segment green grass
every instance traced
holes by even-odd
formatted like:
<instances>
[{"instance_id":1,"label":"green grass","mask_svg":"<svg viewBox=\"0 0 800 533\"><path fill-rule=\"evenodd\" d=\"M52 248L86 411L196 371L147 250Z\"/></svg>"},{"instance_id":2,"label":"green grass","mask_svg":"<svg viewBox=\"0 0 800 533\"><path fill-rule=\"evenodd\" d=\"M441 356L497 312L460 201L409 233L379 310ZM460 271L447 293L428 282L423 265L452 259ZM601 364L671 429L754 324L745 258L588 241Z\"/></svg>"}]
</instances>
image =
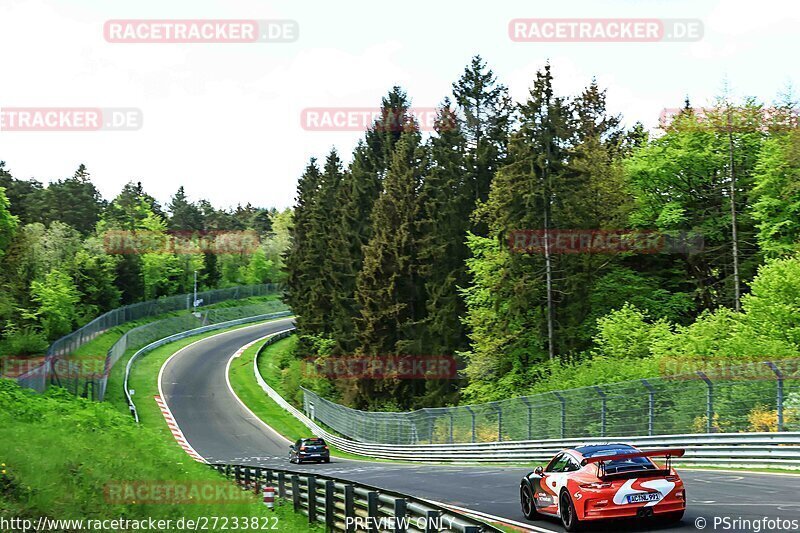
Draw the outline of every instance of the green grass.
<instances>
[{"instance_id":1,"label":"green grass","mask_svg":"<svg viewBox=\"0 0 800 533\"><path fill-rule=\"evenodd\" d=\"M283 387L283 381L281 378L282 371L280 367L280 362L292 357L297 347L298 339L297 335L293 335L284 339L278 341L264 348L263 352L258 362L260 374L267 383L280 394L285 397L286 393Z\"/></svg>"},{"instance_id":2,"label":"green grass","mask_svg":"<svg viewBox=\"0 0 800 533\"><path fill-rule=\"evenodd\" d=\"M231 385L238 397L263 421L279 433L291 441L311 436L310 430L296 418L280 406L261 389L254 376L254 357L266 340L252 345L238 358L232 361L229 374ZM295 335L266 346L258 360L260 372L265 381L280 394L285 397L280 376L279 360L294 352L297 340ZM401 463L396 461L371 458L342 451L328 442L331 453L334 457L380 462Z\"/></svg>"},{"instance_id":3,"label":"green grass","mask_svg":"<svg viewBox=\"0 0 800 533\"><path fill-rule=\"evenodd\" d=\"M300 438L309 436L309 431L307 427L267 396L257 383L254 377L253 359L263 342L259 342L247 349L240 357L233 360L230 366L230 381L235 393L260 418L288 439L294 441ZM271 348L292 338L289 338L267 348Z\"/></svg>"},{"instance_id":4,"label":"green grass","mask_svg":"<svg viewBox=\"0 0 800 533\"><path fill-rule=\"evenodd\" d=\"M136 327L163 319L186 314L186 310L182 310L129 322L111 329L77 349L75 354L81 356L89 356L93 354L106 354L113 344L119 340L123 334ZM137 348L131 348L119 359L110 372L106 388L105 399L124 413L129 413L127 404L124 399L124 370L129 359L137 350ZM267 295L235 300L229 300L203 307L205 309L239 307L278 299L278 295Z\"/></svg>"},{"instance_id":5,"label":"green grass","mask_svg":"<svg viewBox=\"0 0 800 533\"><path fill-rule=\"evenodd\" d=\"M278 294L268 294L270 295L256 296L235 300L227 300L214 304L202 306L201 310L217 308L230 308L251 305L279 299L280 295Z\"/></svg>"},{"instance_id":6,"label":"green grass","mask_svg":"<svg viewBox=\"0 0 800 533\"><path fill-rule=\"evenodd\" d=\"M675 463L674 465L676 469L693 470L728 471L733 471L747 473L776 473L800 476L800 470L794 469L787 467L786 469L776 468L765 468L757 467L751 468L747 467L725 466L712 466L694 465ZM742 462L747 462L743 458Z\"/></svg>"},{"instance_id":7,"label":"green grass","mask_svg":"<svg viewBox=\"0 0 800 533\"><path fill-rule=\"evenodd\" d=\"M164 345L142 356L137 361L132 368L129 378L129 387L135 391L133 400L136 405L140 420L143 425L156 428L168 436L173 443L177 446L153 397L159 393L157 379L161 367L170 356L182 348L207 337L234 330L252 326L255 324L244 324L200 334ZM107 397L107 402L118 403L118 408L124 407L125 412L129 411L123 395L118 398Z\"/></svg>"},{"instance_id":8,"label":"green grass","mask_svg":"<svg viewBox=\"0 0 800 533\"><path fill-rule=\"evenodd\" d=\"M81 346L73 352L72 356L95 359L96 358L102 359L113 345L127 332L137 327L168 318L187 315L188 310L178 310L135 320L113 327ZM124 396L123 388L124 368L127 361L136 350L130 348L111 370L106 391L106 398L113 398L112 404L119 408L121 412L128 413L127 403L117 401ZM257 296L235 300L228 300L201 307L204 310L239 307L257 304L280 299L279 293L261 296ZM0 341L0 360L5 357L11 357L3 347L4 342Z\"/></svg>"},{"instance_id":9,"label":"green grass","mask_svg":"<svg viewBox=\"0 0 800 533\"><path fill-rule=\"evenodd\" d=\"M220 502L196 501L183 503L168 496L157 502L135 502L135 496L124 501L109 499L106 491L110 488L135 484L146 487L185 486L206 487L228 486L224 478L205 465L192 461L175 443L171 435L168 440L147 426L135 424L130 416L120 414L106 404L73 397L61 389L53 389L43 396L21 389L12 380L0 380L0 518L27 518L35 521L42 516L58 519L170 519L210 517L277 517L277 529L283 531L322 531L321 527L310 527L305 516L293 512L291 505L278 504L274 512L267 510L256 496L232 489L236 499ZM175 531L174 526L159 531Z\"/></svg>"},{"instance_id":10,"label":"green grass","mask_svg":"<svg viewBox=\"0 0 800 533\"><path fill-rule=\"evenodd\" d=\"M237 395L258 417L278 432L291 440L310 435L308 429L293 416L283 409L264 393L255 380L253 370L253 359L258 349L264 343L257 343L231 364L231 383ZM279 363L290 357L296 347L297 337L292 336L265 347L258 361L259 370L264 380L274 389L285 398L286 394L281 377L282 371ZM737 470L742 472L793 473L790 469L688 466L676 463L676 466L691 469L716 470ZM408 464L420 464L401 461L379 460L347 453L331 447L332 453L336 456L353 459ZM537 466L543 466L541 462L516 463L485 463L486 466L501 467L530 467L532 471ZM456 463L434 463L436 464L458 466L480 464L472 462Z\"/></svg>"}]
</instances>

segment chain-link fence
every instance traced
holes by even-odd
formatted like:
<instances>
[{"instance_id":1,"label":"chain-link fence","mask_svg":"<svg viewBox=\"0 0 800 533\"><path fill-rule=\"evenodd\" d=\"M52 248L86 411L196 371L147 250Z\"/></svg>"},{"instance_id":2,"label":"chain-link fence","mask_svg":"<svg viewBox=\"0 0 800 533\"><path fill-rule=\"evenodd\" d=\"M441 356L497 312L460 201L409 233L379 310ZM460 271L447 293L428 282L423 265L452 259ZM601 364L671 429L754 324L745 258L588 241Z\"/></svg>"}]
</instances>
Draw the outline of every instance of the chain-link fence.
<instances>
[{"instance_id":1,"label":"chain-link fence","mask_svg":"<svg viewBox=\"0 0 800 533\"><path fill-rule=\"evenodd\" d=\"M107 355L105 378L98 381L97 386L99 401L104 399L108 376L111 369L126 352L144 347L156 340L178 333L209 325L232 321L243 318L273 314L288 311L288 306L281 301L276 300L245 306L213 309L200 313L199 317L192 314L168 318L140 326L127 332L112 346Z\"/></svg>"},{"instance_id":2,"label":"chain-link fence","mask_svg":"<svg viewBox=\"0 0 800 533\"><path fill-rule=\"evenodd\" d=\"M27 369L15 377L20 386L42 392L52 383L66 388L77 394L103 399L107 376L118 359L130 346L122 348L120 343L129 343L140 335L144 338L162 328L170 334L177 332L171 328L185 325L187 329L253 315L269 313L287 309L281 301L266 302L249 306L213 309L201 312L199 317L189 314L143 325L128 332L105 354L93 356L74 356L75 352L82 346L107 330L131 321L176 311L191 309L193 294L183 294L124 306L110 311L98 317L79 329L55 341L48 349L45 356L33 368ZM197 297L205 306L228 300L235 300L278 293L283 287L274 283L197 292ZM26 366L34 366L33 362L27 361Z\"/></svg>"},{"instance_id":3,"label":"chain-link fence","mask_svg":"<svg viewBox=\"0 0 800 533\"><path fill-rule=\"evenodd\" d=\"M558 391L481 404L443 408L430 408L398 413L358 411L326 400L304 388L304 408L307 415L340 434L361 442L398 444L481 442L698 433L800 430L800 358L729 366L722 365L704 371Z\"/></svg>"}]
</instances>

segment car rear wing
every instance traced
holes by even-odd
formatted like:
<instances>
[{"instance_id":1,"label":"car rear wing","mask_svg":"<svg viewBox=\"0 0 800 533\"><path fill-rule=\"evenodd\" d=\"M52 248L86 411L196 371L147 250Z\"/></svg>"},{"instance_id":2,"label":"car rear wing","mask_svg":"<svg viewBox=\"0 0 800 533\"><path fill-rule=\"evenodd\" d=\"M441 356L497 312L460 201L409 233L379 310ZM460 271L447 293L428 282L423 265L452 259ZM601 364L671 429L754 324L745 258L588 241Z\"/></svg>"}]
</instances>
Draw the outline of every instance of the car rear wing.
<instances>
[{"instance_id":1,"label":"car rear wing","mask_svg":"<svg viewBox=\"0 0 800 533\"><path fill-rule=\"evenodd\" d=\"M580 464L584 465L592 463L597 463L643 457L666 457L668 461L673 457L682 457L685 453L684 449L673 448L675 449L666 449L647 451L641 451L628 453L609 455L601 455L584 458Z\"/></svg>"},{"instance_id":2,"label":"car rear wing","mask_svg":"<svg viewBox=\"0 0 800 533\"><path fill-rule=\"evenodd\" d=\"M621 475L630 475L643 472L644 470L635 472L631 471L606 474L606 465L608 462L643 457L666 457L666 462L664 470L658 471L664 474L668 474L671 469L671 461L672 457L682 457L685 453L685 449L667 449L648 451L642 451L609 455L603 455L584 458L581 464L584 465L593 463L597 463L598 477L604 478L610 475L618 476ZM650 472L656 473L651 470Z\"/></svg>"}]
</instances>

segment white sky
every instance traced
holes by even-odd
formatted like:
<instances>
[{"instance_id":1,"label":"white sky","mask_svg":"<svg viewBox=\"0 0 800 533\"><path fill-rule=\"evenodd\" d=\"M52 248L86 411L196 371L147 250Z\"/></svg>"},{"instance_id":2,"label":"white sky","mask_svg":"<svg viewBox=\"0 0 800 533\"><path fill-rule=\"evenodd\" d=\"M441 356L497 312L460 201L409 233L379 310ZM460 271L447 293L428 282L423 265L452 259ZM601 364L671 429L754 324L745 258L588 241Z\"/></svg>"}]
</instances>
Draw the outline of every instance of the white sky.
<instances>
[{"instance_id":1,"label":"white sky","mask_svg":"<svg viewBox=\"0 0 800 533\"><path fill-rule=\"evenodd\" d=\"M112 198L129 179L142 181L146 190L164 203L182 183L192 199L207 198L220 207L249 202L263 206L285 207L293 203L296 180L309 156L323 157L334 145L346 159L361 133L304 131L299 123L302 109L309 107L375 107L393 84L404 86L416 107L433 107L445 97L473 54L480 53L518 101L524 98L535 71L550 58L558 89L572 95L596 77L607 90L611 111L622 113L628 125L638 120L653 128L663 107L679 107L687 93L697 106L709 103L727 78L735 95L753 95L769 103L790 85L797 86L800 76L796 55L800 47L800 2L768 0L649 0L585 1L497 0L489 3L449 0L360 1L166 0L0 0L0 107L134 107L143 110L144 128L131 132L0 132L0 157L16 177L47 181L71 175L80 163L85 163L105 198ZM704 40L691 43L512 43L507 28L510 18L577 17L699 18L704 22ZM290 44L107 44L102 35L106 19L147 19L294 19L299 23L300 39Z\"/></svg>"}]
</instances>

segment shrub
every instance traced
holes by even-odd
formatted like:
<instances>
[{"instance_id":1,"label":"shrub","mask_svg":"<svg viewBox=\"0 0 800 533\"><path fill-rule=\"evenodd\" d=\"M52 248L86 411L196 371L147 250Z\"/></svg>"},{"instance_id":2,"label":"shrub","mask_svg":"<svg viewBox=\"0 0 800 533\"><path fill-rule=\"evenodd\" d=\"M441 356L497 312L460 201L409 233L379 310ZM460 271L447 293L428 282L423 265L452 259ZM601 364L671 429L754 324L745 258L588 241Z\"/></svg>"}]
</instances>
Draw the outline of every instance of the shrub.
<instances>
[{"instance_id":1,"label":"shrub","mask_svg":"<svg viewBox=\"0 0 800 533\"><path fill-rule=\"evenodd\" d=\"M753 408L748 415L749 431L758 432L778 432L778 417L777 410L772 410L765 406L760 405ZM783 416L783 421L785 426L789 426L794 425L796 421L795 412L791 410L784 409Z\"/></svg>"},{"instance_id":2,"label":"shrub","mask_svg":"<svg viewBox=\"0 0 800 533\"><path fill-rule=\"evenodd\" d=\"M49 346L47 340L43 334L30 328L26 328L21 330L10 330L5 335L2 344L2 352L13 356L20 355L26 355L41 354L45 352Z\"/></svg>"}]
</instances>

